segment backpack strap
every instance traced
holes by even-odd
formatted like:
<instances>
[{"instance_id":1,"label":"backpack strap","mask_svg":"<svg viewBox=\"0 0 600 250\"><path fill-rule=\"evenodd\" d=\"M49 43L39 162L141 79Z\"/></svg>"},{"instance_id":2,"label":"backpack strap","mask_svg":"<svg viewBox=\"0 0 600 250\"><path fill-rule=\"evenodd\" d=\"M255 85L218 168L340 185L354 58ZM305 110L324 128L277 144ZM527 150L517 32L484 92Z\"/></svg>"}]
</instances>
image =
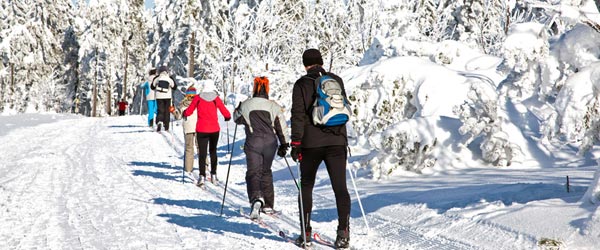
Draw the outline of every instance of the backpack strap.
<instances>
[{"instance_id":1,"label":"backpack strap","mask_svg":"<svg viewBox=\"0 0 600 250\"><path fill-rule=\"evenodd\" d=\"M302 79L308 79L313 82L313 86L314 90L312 96L314 100L317 96L317 92L316 89L317 87L316 78L313 78L307 75L305 75L300 78ZM312 112L313 105L311 102L307 108L306 112ZM309 119L311 119L310 117Z\"/></svg>"}]
</instances>

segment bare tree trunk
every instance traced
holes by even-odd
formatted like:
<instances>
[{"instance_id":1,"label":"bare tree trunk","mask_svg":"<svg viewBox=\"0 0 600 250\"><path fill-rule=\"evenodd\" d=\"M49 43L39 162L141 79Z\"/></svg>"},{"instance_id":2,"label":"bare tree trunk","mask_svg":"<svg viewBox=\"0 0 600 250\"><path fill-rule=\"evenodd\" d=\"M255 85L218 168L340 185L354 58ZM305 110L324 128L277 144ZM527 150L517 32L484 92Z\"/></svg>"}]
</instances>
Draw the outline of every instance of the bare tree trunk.
<instances>
[{"instance_id":1,"label":"bare tree trunk","mask_svg":"<svg viewBox=\"0 0 600 250\"><path fill-rule=\"evenodd\" d=\"M128 60L128 52L127 41L124 45L125 49L125 63L124 74L123 87L122 94L122 98L127 98L127 78Z\"/></svg>"},{"instance_id":2,"label":"bare tree trunk","mask_svg":"<svg viewBox=\"0 0 600 250\"><path fill-rule=\"evenodd\" d=\"M189 58L188 73L188 77L194 77L195 61L195 56L194 58L195 52L195 47L196 33L194 32L192 32L189 42L189 55L188 60Z\"/></svg>"},{"instance_id":3,"label":"bare tree trunk","mask_svg":"<svg viewBox=\"0 0 600 250\"><path fill-rule=\"evenodd\" d=\"M9 107L12 109L14 106L14 100L15 88L14 69L14 63L11 63L10 68L11 66L11 80L9 92L7 99L9 100Z\"/></svg>"},{"instance_id":4,"label":"bare tree trunk","mask_svg":"<svg viewBox=\"0 0 600 250\"><path fill-rule=\"evenodd\" d=\"M111 82L110 79L111 73L109 70L108 75L108 77L106 77L106 95L107 93L106 100L106 111L108 116L111 116L112 112L112 104L113 106L111 94L112 92Z\"/></svg>"},{"instance_id":5,"label":"bare tree trunk","mask_svg":"<svg viewBox=\"0 0 600 250\"><path fill-rule=\"evenodd\" d=\"M14 71L14 64L11 64L11 80L10 95L8 96L14 96L15 88Z\"/></svg>"},{"instance_id":6,"label":"bare tree trunk","mask_svg":"<svg viewBox=\"0 0 600 250\"><path fill-rule=\"evenodd\" d=\"M506 36L508 33L509 28L511 23L510 24L511 20L510 19L511 15L511 11L507 6L506 9L506 20L504 30Z\"/></svg>"},{"instance_id":7,"label":"bare tree trunk","mask_svg":"<svg viewBox=\"0 0 600 250\"><path fill-rule=\"evenodd\" d=\"M92 107L92 117L96 117L97 101L97 96L98 92L97 88L98 74L98 50L96 47L96 70L94 80L93 94Z\"/></svg>"}]
</instances>

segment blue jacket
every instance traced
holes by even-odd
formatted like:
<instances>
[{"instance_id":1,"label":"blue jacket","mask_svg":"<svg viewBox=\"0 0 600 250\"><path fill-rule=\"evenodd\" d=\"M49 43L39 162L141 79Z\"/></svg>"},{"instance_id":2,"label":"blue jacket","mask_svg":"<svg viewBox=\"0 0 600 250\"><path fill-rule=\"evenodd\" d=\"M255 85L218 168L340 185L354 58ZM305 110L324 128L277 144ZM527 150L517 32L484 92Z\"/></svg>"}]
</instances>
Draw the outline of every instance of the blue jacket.
<instances>
[{"instance_id":1,"label":"blue jacket","mask_svg":"<svg viewBox=\"0 0 600 250\"><path fill-rule=\"evenodd\" d=\"M152 85L147 81L140 86L143 88L144 88L144 90L147 100L156 100L154 90L152 90L150 85Z\"/></svg>"}]
</instances>

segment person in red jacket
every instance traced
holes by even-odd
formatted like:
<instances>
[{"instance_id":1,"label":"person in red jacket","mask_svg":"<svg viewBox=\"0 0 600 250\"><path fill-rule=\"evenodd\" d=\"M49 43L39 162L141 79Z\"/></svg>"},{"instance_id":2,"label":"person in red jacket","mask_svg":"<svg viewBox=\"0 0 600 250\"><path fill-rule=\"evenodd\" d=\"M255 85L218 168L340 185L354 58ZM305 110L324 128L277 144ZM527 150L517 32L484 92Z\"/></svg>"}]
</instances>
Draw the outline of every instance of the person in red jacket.
<instances>
[{"instance_id":1,"label":"person in red jacket","mask_svg":"<svg viewBox=\"0 0 600 250\"><path fill-rule=\"evenodd\" d=\"M127 108L128 103L124 98L119 102L118 103L118 112L119 116L121 116L125 115L125 112Z\"/></svg>"},{"instance_id":2,"label":"person in red jacket","mask_svg":"<svg viewBox=\"0 0 600 250\"><path fill-rule=\"evenodd\" d=\"M217 164L217 154L216 150L219 137L220 128L217 115L217 108L227 122L231 119L231 115L218 95L213 80L201 80L202 92L194 97L190 105L183 113L185 117L192 115L195 110L197 111L196 136L197 140L200 177L198 184L200 186L204 185L206 177L206 167L207 147L210 154L211 171L211 183L217 184L218 180L216 176Z\"/></svg>"}]
</instances>

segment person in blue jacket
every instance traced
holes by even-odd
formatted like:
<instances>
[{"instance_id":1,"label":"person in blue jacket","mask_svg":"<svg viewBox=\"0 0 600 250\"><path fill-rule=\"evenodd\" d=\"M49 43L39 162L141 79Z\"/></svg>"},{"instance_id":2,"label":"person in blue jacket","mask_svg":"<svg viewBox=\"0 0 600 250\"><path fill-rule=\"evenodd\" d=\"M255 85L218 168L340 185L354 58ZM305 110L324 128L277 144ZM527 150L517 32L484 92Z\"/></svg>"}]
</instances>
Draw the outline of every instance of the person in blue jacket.
<instances>
[{"instance_id":1,"label":"person in blue jacket","mask_svg":"<svg viewBox=\"0 0 600 250\"><path fill-rule=\"evenodd\" d=\"M153 80L156 76L156 69L151 69L148 73L148 78L146 82L141 85L141 86L144 90L144 92L146 96L148 112L148 123L149 127L153 127L154 123L154 118L157 112L157 107L155 95L155 90L151 89L151 84Z\"/></svg>"}]
</instances>

